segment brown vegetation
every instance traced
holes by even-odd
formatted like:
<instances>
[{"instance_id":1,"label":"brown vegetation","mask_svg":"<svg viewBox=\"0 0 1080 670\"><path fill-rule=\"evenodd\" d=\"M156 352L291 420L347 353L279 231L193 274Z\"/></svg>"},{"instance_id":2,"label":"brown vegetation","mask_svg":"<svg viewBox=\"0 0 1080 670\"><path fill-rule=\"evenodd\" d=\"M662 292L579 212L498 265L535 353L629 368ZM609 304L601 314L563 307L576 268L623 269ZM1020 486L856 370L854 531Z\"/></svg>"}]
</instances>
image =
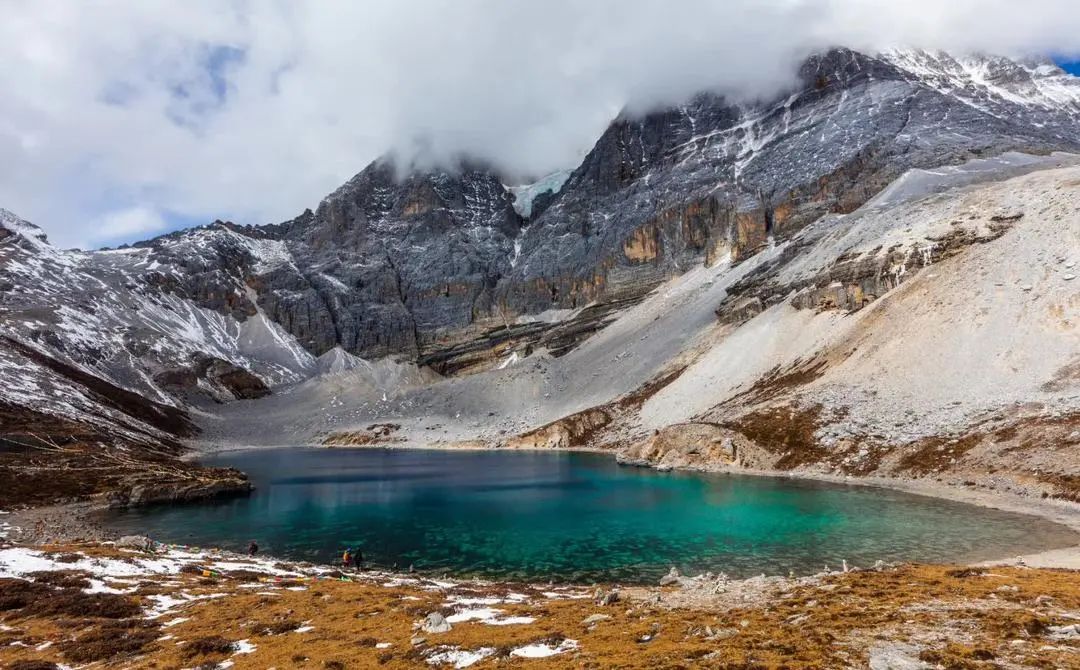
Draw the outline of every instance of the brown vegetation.
<instances>
[{"instance_id":1,"label":"brown vegetation","mask_svg":"<svg viewBox=\"0 0 1080 670\"><path fill-rule=\"evenodd\" d=\"M38 651L34 646L0 645L0 666L33 669L61 660L72 663L124 660L125 668L199 667L229 659L237 670L264 668L415 668L446 650L494 650L472 668L539 667L538 662L516 657L510 651L527 644L576 640L576 648L545 659L543 668L816 668L867 667L873 649L894 642L910 645L912 658L952 668L1011 667L1069 667L1080 651L1080 638L1057 633L1080 617L1080 580L1075 572L1013 568L974 569L962 567L914 565L891 569L834 574L817 580L778 580L757 597L746 597L737 581L719 593L649 588L623 589L618 606L599 606L590 598L548 599L528 585L467 583L445 588L379 585L384 579L358 582L320 581L299 592L268 585L269 595L242 588L238 580L221 581L208 591L194 574L164 578L190 594L227 593L226 597L193 601L175 614L184 619L170 626L164 639L156 623L129 618L114 620L9 612L4 621L18 624L13 640L58 643ZM413 626L430 611L453 612L452 598L504 597L511 591L529 594L527 602L496 604L508 616L534 616L532 624L493 626L478 622L460 622L445 634L420 634ZM254 646L250 653L237 653L240 639ZM583 621L598 613L606 616L587 625Z\"/></svg>"},{"instance_id":2,"label":"brown vegetation","mask_svg":"<svg viewBox=\"0 0 1080 670\"><path fill-rule=\"evenodd\" d=\"M235 650L237 644L220 636L213 635L194 639L183 647L183 655L187 658L193 658L205 656L226 655Z\"/></svg>"},{"instance_id":3,"label":"brown vegetation","mask_svg":"<svg viewBox=\"0 0 1080 670\"><path fill-rule=\"evenodd\" d=\"M65 616L79 618L93 618L124 619L139 615L141 611L138 603L126 596L107 593L86 593L78 589L62 589L37 598L19 611L19 616L34 617L48 617Z\"/></svg>"},{"instance_id":4,"label":"brown vegetation","mask_svg":"<svg viewBox=\"0 0 1080 670\"><path fill-rule=\"evenodd\" d=\"M90 587L90 583L86 573L78 571L68 571L57 570L53 571L46 571L32 572L27 576L35 582L59 588L85 589Z\"/></svg>"},{"instance_id":5,"label":"brown vegetation","mask_svg":"<svg viewBox=\"0 0 1080 670\"><path fill-rule=\"evenodd\" d=\"M823 462L828 456L827 450L819 444L815 434L820 424L822 409L819 405L807 408L785 406L758 410L724 423L725 427L743 434L762 448L781 455L773 466L780 471Z\"/></svg>"},{"instance_id":6,"label":"brown vegetation","mask_svg":"<svg viewBox=\"0 0 1080 670\"><path fill-rule=\"evenodd\" d=\"M156 625L140 620L123 620L106 622L79 633L72 639L64 641L60 644L60 651L67 660L78 663L86 663L110 659L120 656L129 656L143 651L145 647L155 640L160 634Z\"/></svg>"}]
</instances>

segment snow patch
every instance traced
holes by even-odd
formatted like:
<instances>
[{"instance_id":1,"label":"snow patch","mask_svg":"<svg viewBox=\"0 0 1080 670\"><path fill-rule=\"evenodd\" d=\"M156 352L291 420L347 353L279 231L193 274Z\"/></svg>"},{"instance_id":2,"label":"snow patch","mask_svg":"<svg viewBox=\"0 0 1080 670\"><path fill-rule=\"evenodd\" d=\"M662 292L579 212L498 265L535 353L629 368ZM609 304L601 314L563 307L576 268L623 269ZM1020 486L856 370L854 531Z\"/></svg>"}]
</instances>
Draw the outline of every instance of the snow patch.
<instances>
[{"instance_id":1,"label":"snow patch","mask_svg":"<svg viewBox=\"0 0 1080 670\"><path fill-rule=\"evenodd\" d=\"M552 645L545 643L536 643L516 648L510 652L510 655L525 658L545 658L564 653L577 649L578 645L577 641L570 639L565 639L557 645Z\"/></svg>"},{"instance_id":2,"label":"snow patch","mask_svg":"<svg viewBox=\"0 0 1080 670\"><path fill-rule=\"evenodd\" d=\"M569 169L552 173L531 184L507 187L515 198L513 206L519 215L528 219L532 214L532 208L535 198L543 193L550 192L554 194L558 193L571 175L573 171Z\"/></svg>"},{"instance_id":3,"label":"snow patch","mask_svg":"<svg viewBox=\"0 0 1080 670\"><path fill-rule=\"evenodd\" d=\"M483 647L476 650L463 650L455 648L445 648L428 657L426 660L429 665L451 665L455 668L465 668L469 667L495 653L495 648L487 647Z\"/></svg>"}]
</instances>

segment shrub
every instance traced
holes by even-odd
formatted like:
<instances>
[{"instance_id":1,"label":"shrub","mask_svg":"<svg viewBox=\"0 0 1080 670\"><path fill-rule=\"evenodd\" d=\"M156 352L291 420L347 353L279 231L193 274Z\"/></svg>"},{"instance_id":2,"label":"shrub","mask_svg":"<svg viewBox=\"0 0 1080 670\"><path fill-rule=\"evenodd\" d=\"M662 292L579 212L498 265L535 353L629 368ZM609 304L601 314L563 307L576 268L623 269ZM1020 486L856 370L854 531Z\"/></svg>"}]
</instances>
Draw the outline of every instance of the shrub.
<instances>
[{"instance_id":1,"label":"shrub","mask_svg":"<svg viewBox=\"0 0 1080 670\"><path fill-rule=\"evenodd\" d=\"M0 582L0 611L5 611L21 609L29 605L38 599L53 594L53 589L46 585L20 579L2 578Z\"/></svg>"},{"instance_id":2,"label":"shrub","mask_svg":"<svg viewBox=\"0 0 1080 670\"><path fill-rule=\"evenodd\" d=\"M184 655L188 658L192 658L197 656L214 655L218 654L223 655L232 653L236 648L235 643L220 636L207 636L209 637L198 638L186 644L182 647Z\"/></svg>"},{"instance_id":3,"label":"shrub","mask_svg":"<svg viewBox=\"0 0 1080 670\"><path fill-rule=\"evenodd\" d=\"M129 620L109 622L81 634L74 639L61 643L60 649L66 658L77 663L87 663L110 659L116 656L134 654L142 651L144 647L155 640L158 635L157 626L144 621Z\"/></svg>"},{"instance_id":4,"label":"shrub","mask_svg":"<svg viewBox=\"0 0 1080 670\"><path fill-rule=\"evenodd\" d=\"M91 586L87 573L76 571L54 570L52 571L40 571L29 573L27 576L35 582L61 588L85 589Z\"/></svg>"},{"instance_id":5,"label":"shrub","mask_svg":"<svg viewBox=\"0 0 1080 670\"><path fill-rule=\"evenodd\" d=\"M140 606L133 600L122 595L101 593L88 594L74 589L65 589L36 600L25 608L22 613L27 616L51 616L66 615L74 617L122 619L138 616L141 612Z\"/></svg>"},{"instance_id":6,"label":"shrub","mask_svg":"<svg viewBox=\"0 0 1080 670\"><path fill-rule=\"evenodd\" d=\"M293 620L284 620L260 626L255 629L255 634L260 636L271 635L276 635L290 632L299 628L301 624Z\"/></svg>"},{"instance_id":7,"label":"shrub","mask_svg":"<svg viewBox=\"0 0 1080 670\"><path fill-rule=\"evenodd\" d=\"M11 662L6 666L8 670L59 670L59 666L54 663L42 660L28 660L24 659Z\"/></svg>"}]
</instances>

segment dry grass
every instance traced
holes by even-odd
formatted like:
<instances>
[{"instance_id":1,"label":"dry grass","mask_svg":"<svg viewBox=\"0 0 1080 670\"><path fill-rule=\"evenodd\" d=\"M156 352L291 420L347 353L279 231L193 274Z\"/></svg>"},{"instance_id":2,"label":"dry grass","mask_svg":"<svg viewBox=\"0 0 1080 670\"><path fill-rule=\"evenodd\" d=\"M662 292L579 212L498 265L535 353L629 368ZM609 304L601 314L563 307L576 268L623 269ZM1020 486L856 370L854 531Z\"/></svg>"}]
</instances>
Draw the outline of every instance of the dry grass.
<instances>
[{"instance_id":1,"label":"dry grass","mask_svg":"<svg viewBox=\"0 0 1080 670\"><path fill-rule=\"evenodd\" d=\"M1031 667L1076 668L1080 639L1051 639L1052 627L1074 623L1080 615L1080 576L1076 572L1012 568L972 569L959 566L905 566L894 570L836 574L817 581L780 580L760 597L746 600L737 582L721 593L636 588L624 591L619 603L602 608L590 599L550 599L539 594L544 588L517 584L463 583L447 589L424 583L397 587L368 582L306 581L307 590L291 591L270 583L263 589L243 588L244 580L224 578L210 587L193 574L158 578L158 589L192 594L227 593L227 597L197 600L161 619L186 618L165 628L135 619L103 620L27 607L6 613L4 622L17 629L7 634L28 643L56 642L45 650L0 644L0 668L29 661L79 663L103 660L109 668L123 660L123 667L164 669L208 667L228 658L237 670L276 668L417 668L438 651L492 649L492 653L473 668L810 668L867 667L870 649L888 640L912 644L925 661L948 668ZM504 616L534 616L532 624L493 626L476 621L456 623L448 634L423 634L413 626L431 612L453 613L453 597L505 597L512 591L528 594L527 602L495 604ZM511 650L530 643L556 644L563 639L577 640L577 649L537 662L510 655ZM582 621L594 613L611 617L587 627ZM255 646L253 653L237 653L241 639Z\"/></svg>"}]
</instances>

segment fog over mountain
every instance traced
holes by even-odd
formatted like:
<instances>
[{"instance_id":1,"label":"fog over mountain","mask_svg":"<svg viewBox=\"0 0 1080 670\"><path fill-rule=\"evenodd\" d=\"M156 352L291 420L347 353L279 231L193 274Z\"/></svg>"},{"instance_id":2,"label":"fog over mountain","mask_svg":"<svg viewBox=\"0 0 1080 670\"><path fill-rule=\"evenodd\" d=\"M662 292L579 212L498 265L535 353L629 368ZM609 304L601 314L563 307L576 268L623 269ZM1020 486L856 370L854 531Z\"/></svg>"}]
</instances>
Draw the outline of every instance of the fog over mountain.
<instances>
[{"instance_id":1,"label":"fog over mountain","mask_svg":"<svg viewBox=\"0 0 1080 670\"><path fill-rule=\"evenodd\" d=\"M379 3L154 2L128 3L4 2L0 39L0 59L14 66L0 70L0 153L0 204L41 225L59 246L112 244L220 217L247 224L280 221L297 215L382 153L392 150L407 161L444 162L463 153L493 162L509 180L523 180L577 164L613 117L625 108L634 113L678 102L704 87L747 100L772 96L793 81L796 66L810 52L837 44L872 53L897 45L958 51L1075 56L1080 52L1080 9L1068 0L915 2L796 0L661 3L657 2L431 2L416 0Z\"/></svg>"}]
</instances>

